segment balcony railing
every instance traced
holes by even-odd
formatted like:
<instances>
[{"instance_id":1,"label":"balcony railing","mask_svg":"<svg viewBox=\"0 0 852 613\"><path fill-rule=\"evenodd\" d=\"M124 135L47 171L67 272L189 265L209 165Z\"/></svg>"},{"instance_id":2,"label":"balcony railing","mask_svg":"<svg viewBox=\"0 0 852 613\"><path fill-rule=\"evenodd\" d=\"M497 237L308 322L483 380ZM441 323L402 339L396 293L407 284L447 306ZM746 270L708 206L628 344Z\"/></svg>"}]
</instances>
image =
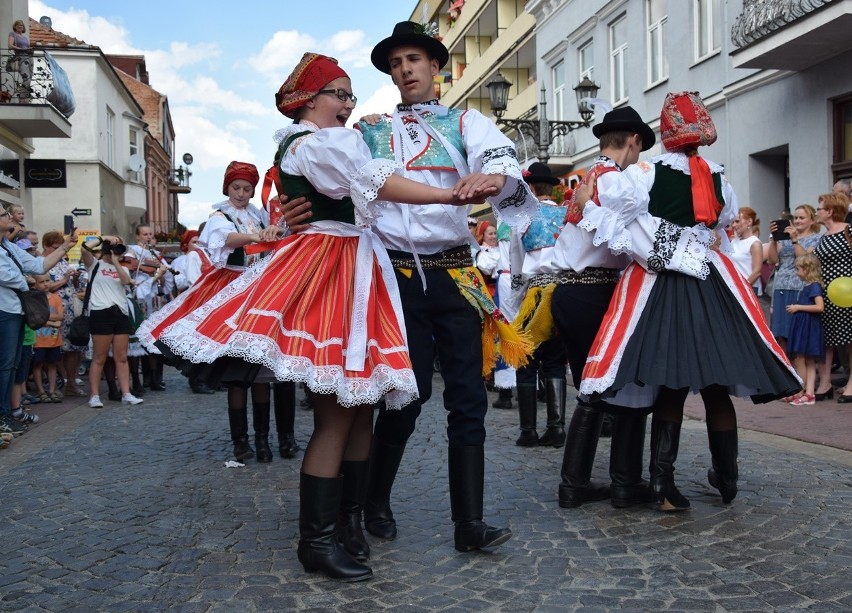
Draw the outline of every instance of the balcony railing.
<instances>
[{"instance_id":1,"label":"balcony railing","mask_svg":"<svg viewBox=\"0 0 852 613\"><path fill-rule=\"evenodd\" d=\"M14 104L50 104L58 111L67 118L71 116L75 109L75 100L67 75L55 59L47 52L35 49L27 53L0 48L0 102Z\"/></svg>"}]
</instances>

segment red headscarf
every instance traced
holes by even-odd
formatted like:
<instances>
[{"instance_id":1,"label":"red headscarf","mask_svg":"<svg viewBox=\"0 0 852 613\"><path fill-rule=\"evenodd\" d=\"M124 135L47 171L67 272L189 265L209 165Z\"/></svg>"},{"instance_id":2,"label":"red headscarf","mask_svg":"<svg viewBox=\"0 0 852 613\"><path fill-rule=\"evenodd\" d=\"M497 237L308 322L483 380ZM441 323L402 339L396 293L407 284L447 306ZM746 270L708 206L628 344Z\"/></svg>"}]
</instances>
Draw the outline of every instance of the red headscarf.
<instances>
[{"instance_id":1,"label":"red headscarf","mask_svg":"<svg viewBox=\"0 0 852 613\"><path fill-rule=\"evenodd\" d=\"M196 230L186 230L183 234L181 238L180 245L180 250L185 253L189 251L189 244L192 239L199 236L199 232Z\"/></svg>"},{"instance_id":2,"label":"red headscarf","mask_svg":"<svg viewBox=\"0 0 852 613\"><path fill-rule=\"evenodd\" d=\"M259 173L257 169L253 164L236 161L232 161L228 166L225 172L223 187L223 194L228 196L228 186L233 182L240 179L245 180L252 184L253 188L252 196L254 196L254 190L259 180Z\"/></svg>"},{"instance_id":3,"label":"red headscarf","mask_svg":"<svg viewBox=\"0 0 852 613\"><path fill-rule=\"evenodd\" d=\"M335 79L348 76L344 70L339 67L336 59L322 55L308 52L304 54L299 63L280 88L275 97L276 106L281 113L290 118L294 119L299 108L303 107L310 100L314 98L323 87Z\"/></svg>"},{"instance_id":4,"label":"red headscarf","mask_svg":"<svg viewBox=\"0 0 852 613\"><path fill-rule=\"evenodd\" d=\"M716 195L710 170L705 160L698 155L697 146L709 145L716 141L717 133L711 117L697 92L668 93L665 99L661 115L661 140L667 151L683 151L689 157L694 219L711 226L717 220L721 207Z\"/></svg>"}]
</instances>

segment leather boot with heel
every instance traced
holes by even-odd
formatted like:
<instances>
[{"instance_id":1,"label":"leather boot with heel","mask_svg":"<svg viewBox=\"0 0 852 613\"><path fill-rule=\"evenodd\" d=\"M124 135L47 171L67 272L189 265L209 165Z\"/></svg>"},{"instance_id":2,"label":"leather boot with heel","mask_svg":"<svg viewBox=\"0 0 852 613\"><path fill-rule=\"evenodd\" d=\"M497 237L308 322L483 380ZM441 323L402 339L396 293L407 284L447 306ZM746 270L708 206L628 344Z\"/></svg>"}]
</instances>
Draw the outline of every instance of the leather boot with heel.
<instances>
[{"instance_id":1,"label":"leather boot with heel","mask_svg":"<svg viewBox=\"0 0 852 613\"><path fill-rule=\"evenodd\" d=\"M616 508L625 508L653 502L654 498L649 482L642 479L644 446L647 417L643 414L632 415L620 414L614 416L611 437L610 470L611 482L611 505Z\"/></svg>"},{"instance_id":2,"label":"leather boot with heel","mask_svg":"<svg viewBox=\"0 0 852 613\"><path fill-rule=\"evenodd\" d=\"M518 406L520 429L520 434L516 442L516 446L529 447L534 447L539 445L539 438L536 431L537 403L537 390L535 385L523 384L519 384L517 388Z\"/></svg>"},{"instance_id":3,"label":"leather boot with heel","mask_svg":"<svg viewBox=\"0 0 852 613\"><path fill-rule=\"evenodd\" d=\"M564 428L566 407L566 386L564 378L547 378L545 382L547 424L545 433L540 437L538 442L540 446L551 446L559 449L565 444L566 436Z\"/></svg>"},{"instance_id":4,"label":"leather boot with heel","mask_svg":"<svg viewBox=\"0 0 852 613\"><path fill-rule=\"evenodd\" d=\"M367 491L367 496L364 508L364 521L365 527L370 534L379 538L392 541L397 535L396 523L389 502L391 492L399 466L405 450L405 445L392 445L384 443L374 437L371 445Z\"/></svg>"},{"instance_id":5,"label":"leather boot with heel","mask_svg":"<svg viewBox=\"0 0 852 613\"><path fill-rule=\"evenodd\" d=\"M273 385L273 398L277 433L278 433L279 451L281 458L294 458L301 449L295 439L294 430L296 399L295 382L278 382Z\"/></svg>"},{"instance_id":6,"label":"leather boot with heel","mask_svg":"<svg viewBox=\"0 0 852 613\"><path fill-rule=\"evenodd\" d=\"M366 495L366 489L369 461L342 461L341 470L343 477L342 495L337 532L338 542L351 557L360 562L368 561L370 554L370 547L366 540L361 528L362 516Z\"/></svg>"},{"instance_id":7,"label":"leather boot with heel","mask_svg":"<svg viewBox=\"0 0 852 613\"><path fill-rule=\"evenodd\" d=\"M268 441L270 425L270 403L253 402L253 424L255 435L256 458L259 463L269 463L273 460L273 455Z\"/></svg>"},{"instance_id":8,"label":"leather boot with heel","mask_svg":"<svg viewBox=\"0 0 852 613\"><path fill-rule=\"evenodd\" d=\"M559 506L563 508L576 508L586 502L604 500L610 496L609 486L591 483L591 476L603 417L603 413L582 402L577 403L568 429L561 471L561 481L558 492Z\"/></svg>"},{"instance_id":9,"label":"leather boot with heel","mask_svg":"<svg viewBox=\"0 0 852 613\"><path fill-rule=\"evenodd\" d=\"M454 541L456 550L466 552L493 547L503 544L511 538L512 532L507 528L495 528L487 525L483 520L484 468L484 446L464 446L448 448L448 461L452 517L455 527Z\"/></svg>"},{"instance_id":10,"label":"leather boot with heel","mask_svg":"<svg viewBox=\"0 0 852 613\"><path fill-rule=\"evenodd\" d=\"M372 577L372 569L353 559L338 543L336 529L340 507L343 482L342 478L323 478L302 473L300 477L300 506L299 525L300 537L297 551L297 555L306 572L320 572L329 578L349 582L366 580Z\"/></svg>"},{"instance_id":11,"label":"leather boot with heel","mask_svg":"<svg viewBox=\"0 0 852 613\"><path fill-rule=\"evenodd\" d=\"M663 512L672 512L690 509L690 501L679 492L674 482L674 464L678 456L681 423L652 419L650 474L650 483L654 497L653 505L656 510Z\"/></svg>"},{"instance_id":12,"label":"leather boot with heel","mask_svg":"<svg viewBox=\"0 0 852 613\"><path fill-rule=\"evenodd\" d=\"M247 408L232 408L228 407L228 413L231 437L233 444L235 458L240 461L246 460L254 455L254 451L249 444L248 435L248 427Z\"/></svg>"},{"instance_id":13,"label":"leather boot with heel","mask_svg":"<svg viewBox=\"0 0 852 613\"><path fill-rule=\"evenodd\" d=\"M736 430L730 431L708 431L708 438L712 461L712 467L708 471L708 482L719 491L722 497L723 503L728 504L737 496L738 467L737 463L738 447L738 434Z\"/></svg>"}]
</instances>

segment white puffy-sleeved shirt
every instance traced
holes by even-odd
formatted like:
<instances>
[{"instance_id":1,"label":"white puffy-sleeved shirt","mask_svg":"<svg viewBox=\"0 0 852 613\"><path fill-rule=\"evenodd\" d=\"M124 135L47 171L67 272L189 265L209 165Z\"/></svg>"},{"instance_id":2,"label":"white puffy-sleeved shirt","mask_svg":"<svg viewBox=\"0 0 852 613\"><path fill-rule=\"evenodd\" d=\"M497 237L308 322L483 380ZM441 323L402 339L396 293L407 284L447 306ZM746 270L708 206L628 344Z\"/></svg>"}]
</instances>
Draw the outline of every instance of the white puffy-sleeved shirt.
<instances>
[{"instance_id":1,"label":"white puffy-sleeved shirt","mask_svg":"<svg viewBox=\"0 0 852 613\"><path fill-rule=\"evenodd\" d=\"M665 269L705 279L708 273L708 253L718 235L702 223L686 228L681 227L649 213L650 191L654 184L657 163L689 175L689 158L681 152L670 152L630 166L621 173L608 173L598 178L599 190L604 179L614 197L600 199L600 207L590 202L583 208L583 219L578 226L588 231L596 246L606 244L613 253L629 254L643 267L650 270ZM715 227L723 228L735 218L738 212L737 197L718 164L705 159L712 174L721 174L721 186L724 203ZM718 232L721 250L729 254L730 245L725 232Z\"/></svg>"},{"instance_id":2,"label":"white puffy-sleeved shirt","mask_svg":"<svg viewBox=\"0 0 852 613\"><path fill-rule=\"evenodd\" d=\"M321 129L310 121L303 121L298 124L292 124L279 132L282 143L293 135L308 131L310 134L296 138L281 158L280 169L283 173L305 177L317 191L336 200L351 198L355 208L355 220L357 226L370 226L379 216L379 209L384 210L388 203L378 200L378 191L392 174L403 174L400 165L385 159L374 159L359 132L349 128L338 127Z\"/></svg>"},{"instance_id":3,"label":"white puffy-sleeved shirt","mask_svg":"<svg viewBox=\"0 0 852 613\"><path fill-rule=\"evenodd\" d=\"M230 201L230 199L213 205L214 212L209 216L198 242L204 247L210 258L212 265L219 269L226 266L228 258L236 248L226 247L227 236L232 233L256 233L269 224L268 212L260 207L251 203L244 208L237 208Z\"/></svg>"},{"instance_id":4,"label":"white puffy-sleeved shirt","mask_svg":"<svg viewBox=\"0 0 852 613\"><path fill-rule=\"evenodd\" d=\"M483 244L477 252L474 259L475 265L486 277L497 279L498 273L501 256L499 246L490 246Z\"/></svg>"},{"instance_id":5,"label":"white puffy-sleeved shirt","mask_svg":"<svg viewBox=\"0 0 852 613\"><path fill-rule=\"evenodd\" d=\"M511 226L525 228L536 211L538 201L523 180L513 144L494 124L491 120L475 110L464 111L445 107L434 100L418 105L398 105L393 115L384 115L377 126L370 126L363 122L358 125L374 157L399 161L404 167L403 176L421 183L443 188L452 188L461 177L449 151L420 124L426 121L430 128L451 143L464 159L471 173L497 174L507 176L501 193L487 199L497 219ZM391 202L384 210L374 229L388 249L430 255L469 244L468 208L437 204L412 207ZM405 137L397 138L394 128L395 123L404 127Z\"/></svg>"}]
</instances>

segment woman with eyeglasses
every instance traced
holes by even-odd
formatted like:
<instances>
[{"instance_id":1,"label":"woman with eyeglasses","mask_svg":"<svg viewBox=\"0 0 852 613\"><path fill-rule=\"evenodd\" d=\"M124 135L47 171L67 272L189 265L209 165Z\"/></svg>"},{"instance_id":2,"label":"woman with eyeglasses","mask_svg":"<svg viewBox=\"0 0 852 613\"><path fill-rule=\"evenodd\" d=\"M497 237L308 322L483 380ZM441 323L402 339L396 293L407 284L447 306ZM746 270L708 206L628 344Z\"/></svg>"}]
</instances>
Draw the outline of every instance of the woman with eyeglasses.
<instances>
[{"instance_id":1,"label":"woman with eyeglasses","mask_svg":"<svg viewBox=\"0 0 852 613\"><path fill-rule=\"evenodd\" d=\"M15 225L9 211L0 206L0 433L19 434L24 431L20 423L12 417L10 403L16 368L21 356L24 327L24 316L18 293L29 290L26 275L43 274L55 266L77 242L76 228L54 252L46 256L34 257L16 245L8 239L8 231Z\"/></svg>"},{"instance_id":2,"label":"woman with eyeglasses","mask_svg":"<svg viewBox=\"0 0 852 613\"><path fill-rule=\"evenodd\" d=\"M370 579L373 571L362 562L369 558L369 546L361 531L360 516L366 489L367 460L371 442L373 405L384 397L389 408L400 408L417 396L417 387L408 352L400 300L390 260L369 226L380 214L383 201L454 204L453 190L422 185L398 176L402 169L392 160L373 159L359 134L345 126L355 106L349 77L332 58L307 52L276 94L276 107L294 122L279 132L280 143L272 172L279 192L293 198L305 195L312 204L311 227L272 246L276 253L252 267L204 306L166 329L159 339L185 358L210 363L226 355L243 361L245 380L252 380L261 367L270 370L278 380L307 383L314 410L314 431L304 455L300 482L299 559L306 571L345 581ZM237 376L235 367L228 376Z\"/></svg>"},{"instance_id":3,"label":"woman with eyeglasses","mask_svg":"<svg viewBox=\"0 0 852 613\"><path fill-rule=\"evenodd\" d=\"M824 285L827 289L833 281L840 277L852 277L852 236L848 225L845 221L848 210L849 201L845 194L833 193L819 196L818 219L826 229L814 251L821 263ZM826 292L822 317L826 350L825 360L819 367L819 385L815 394L817 401L832 396L834 392L831 382L831 368L835 348L846 347L846 357L852 359L852 308L839 307L830 298L831 293ZM852 368L846 385L839 389L838 403L852 403Z\"/></svg>"}]
</instances>

